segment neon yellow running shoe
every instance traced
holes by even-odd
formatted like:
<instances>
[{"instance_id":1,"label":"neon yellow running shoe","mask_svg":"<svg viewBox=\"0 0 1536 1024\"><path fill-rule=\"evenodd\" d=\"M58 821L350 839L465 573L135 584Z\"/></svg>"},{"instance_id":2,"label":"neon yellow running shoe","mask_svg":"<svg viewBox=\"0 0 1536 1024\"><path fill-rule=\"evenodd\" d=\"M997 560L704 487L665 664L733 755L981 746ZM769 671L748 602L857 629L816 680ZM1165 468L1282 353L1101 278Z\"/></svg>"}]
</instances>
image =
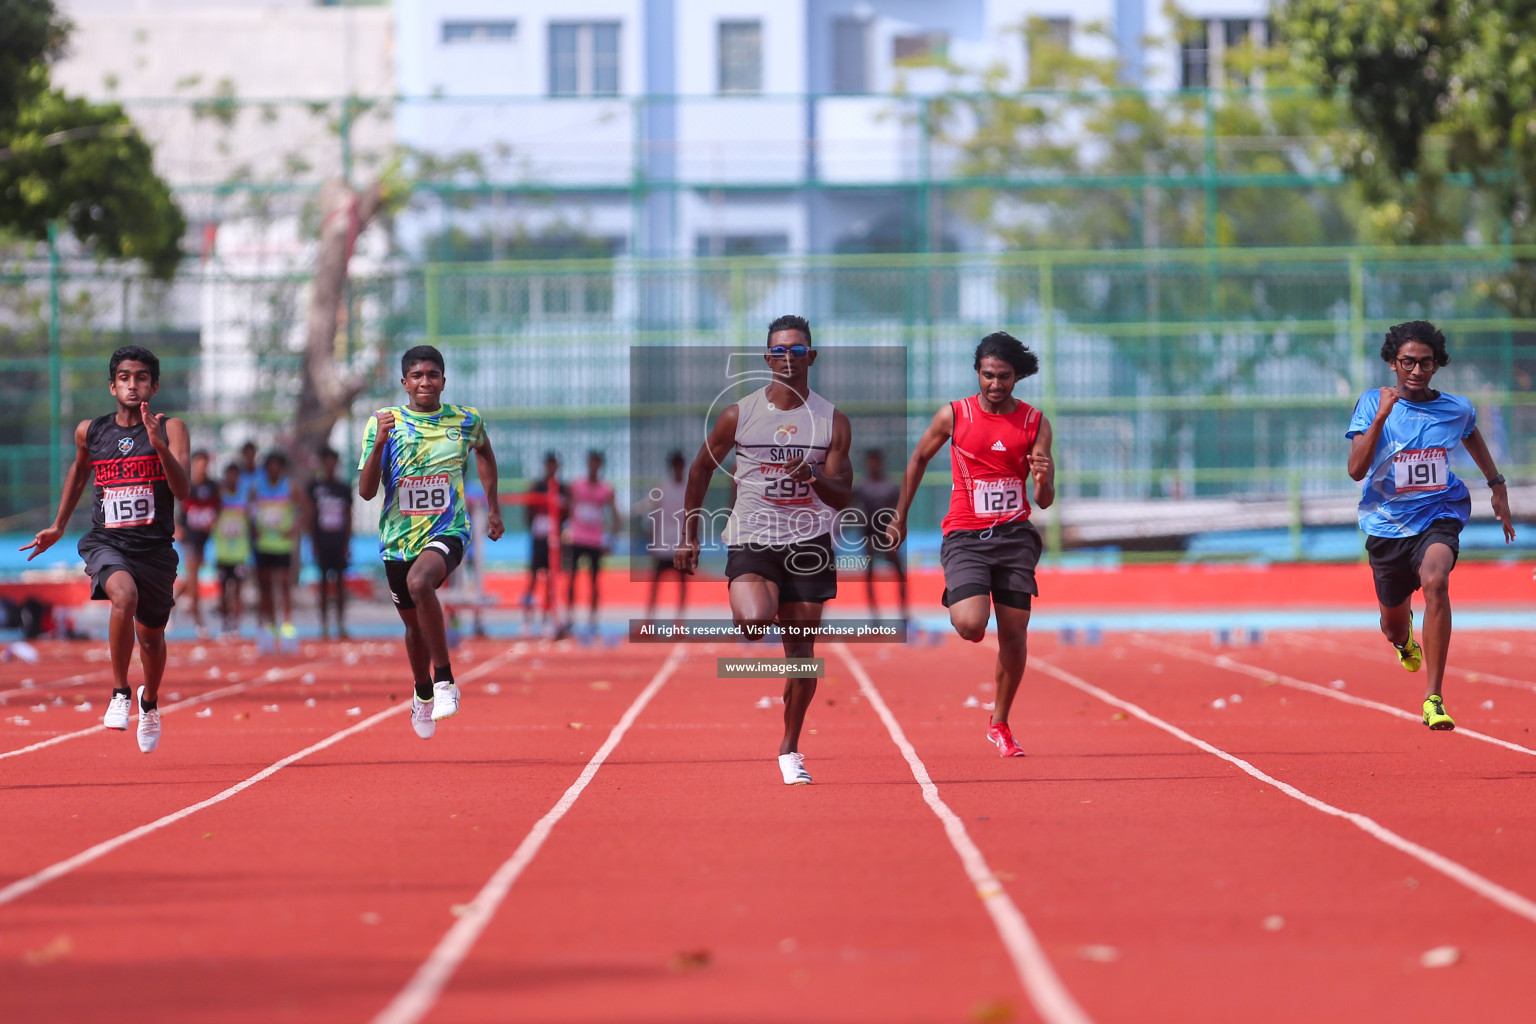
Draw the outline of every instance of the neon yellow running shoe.
<instances>
[{"instance_id":1,"label":"neon yellow running shoe","mask_svg":"<svg viewBox=\"0 0 1536 1024\"><path fill-rule=\"evenodd\" d=\"M1445 711L1442 699L1438 694L1423 700L1423 723L1432 730L1441 731L1448 731L1455 729L1455 723Z\"/></svg>"},{"instance_id":2,"label":"neon yellow running shoe","mask_svg":"<svg viewBox=\"0 0 1536 1024\"><path fill-rule=\"evenodd\" d=\"M1410 612L1410 624L1409 637L1403 645L1393 645L1396 649L1401 665L1409 672L1418 672L1422 665L1422 649L1412 635L1412 616Z\"/></svg>"}]
</instances>

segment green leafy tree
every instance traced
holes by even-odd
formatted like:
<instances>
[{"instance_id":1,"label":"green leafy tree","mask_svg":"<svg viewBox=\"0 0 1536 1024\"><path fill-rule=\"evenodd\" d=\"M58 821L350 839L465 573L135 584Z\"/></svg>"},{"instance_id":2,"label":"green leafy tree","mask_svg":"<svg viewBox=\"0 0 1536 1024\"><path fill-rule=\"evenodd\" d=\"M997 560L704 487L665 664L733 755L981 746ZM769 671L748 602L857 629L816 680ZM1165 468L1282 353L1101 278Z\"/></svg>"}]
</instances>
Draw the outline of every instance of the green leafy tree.
<instances>
[{"instance_id":1,"label":"green leafy tree","mask_svg":"<svg viewBox=\"0 0 1536 1024\"><path fill-rule=\"evenodd\" d=\"M70 27L51 0L0 0L0 228L33 240L46 239L51 222L63 221L79 240L102 257L138 259L159 279L171 278L182 255L181 242L187 223L168 186L154 171L152 151L120 106L70 97L50 86L48 65L64 51Z\"/></svg>"},{"instance_id":2,"label":"green leafy tree","mask_svg":"<svg viewBox=\"0 0 1536 1024\"><path fill-rule=\"evenodd\" d=\"M1407 243L1461 242L1471 240L1536 244L1536 6L1526 0L1395 0L1388 4L1348 0L1293 0L1279 9L1278 22L1298 72L1323 91L1343 94L1351 118L1336 147L1342 167L1362 185L1367 204L1364 228L1373 240ZM1517 259L1508 275L1487 287L1491 297L1517 316L1536 317L1536 263Z\"/></svg>"},{"instance_id":3,"label":"green leafy tree","mask_svg":"<svg viewBox=\"0 0 1536 1024\"><path fill-rule=\"evenodd\" d=\"M1046 22L1033 18L1021 28L1031 60L1031 89L1015 91L1001 68L985 75L981 87L933 100L928 114L942 144L958 154L961 173L981 183L967 192L968 216L997 234L1013 250L1211 248L1212 260L1055 266L1051 315L1066 322L1180 325L1126 335L1106 331L1123 393L1210 399L1213 409L1173 408L1157 413L1142 430L1152 447L1151 465L1247 468L1254 446L1233 442L1244 430L1257 431L1257 415L1218 411L1217 401L1258 391L1258 376L1278 358L1337 364L1332 338L1301 336L1278 341L1258 325L1294 317L1298 301L1315 310L1348 301L1346 280L1318 280L1301 296L1218 262L1220 246L1313 245L1354 242L1358 199L1334 168L1327 143L1345 115L1342 105L1302 81L1281 51L1244 45L1225 54L1226 88L1160 93L1126 86L1118 59L1082 55L1054 42ZM1009 304L1022 311L1042 299L1039 283L1030 273L1008 277ZM1273 432L1300 438L1311 428L1300 415L1274 413ZM1095 52L1115 51L1102 24L1084 30L1101 38ZM1189 329L1199 322L1252 323L1254 328ZM1151 493L1188 494L1176 486L1156 485Z\"/></svg>"}]
</instances>

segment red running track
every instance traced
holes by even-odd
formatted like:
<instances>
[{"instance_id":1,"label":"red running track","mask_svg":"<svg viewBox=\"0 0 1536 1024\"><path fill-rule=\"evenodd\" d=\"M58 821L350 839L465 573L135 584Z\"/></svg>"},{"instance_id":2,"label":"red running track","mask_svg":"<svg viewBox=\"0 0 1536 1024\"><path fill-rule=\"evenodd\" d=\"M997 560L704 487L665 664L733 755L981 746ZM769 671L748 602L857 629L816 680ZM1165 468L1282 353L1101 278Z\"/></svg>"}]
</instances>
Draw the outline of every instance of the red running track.
<instances>
[{"instance_id":1,"label":"red running track","mask_svg":"<svg viewBox=\"0 0 1536 1024\"><path fill-rule=\"evenodd\" d=\"M1022 982L1018 963L851 665L833 650L804 745L815 786L782 787L774 761L779 709L755 706L777 683L715 679L714 652L698 646L656 685L668 649L482 644L459 660L465 711L422 743L398 706L407 695L397 644L318 645L289 662L209 645L198 663L180 646L165 690L196 694L252 686L168 713L162 750L146 758L128 735L98 731L24 753L8 754L99 721L100 679L49 689L65 702L38 713L9 695L0 729L0 1021L372 1022L399 996L485 884L572 785L642 692L653 695L513 883L471 946L420 1006L422 1021L1021 1021L1065 1018ZM1214 653L1202 638L1113 636L1101 647L1061 647L1041 636L1013 720L1030 757L1000 761L982 735L992 651L951 639L934 647L849 648L995 878L996 898L1018 907L1069 998L1093 1021L1527 1021L1536 924L1520 907L1536 895L1532 800L1536 792L1536 645L1508 635L1457 634L1446 699L1463 730L1433 734L1365 702L1415 710L1418 687L1367 634L1275 635L1265 647ZM107 841L223 793L288 757L329 740L330 745L17 896L16 883ZM1384 833L1447 861L1418 858L1167 731L1178 728L1318 802L1367 817ZM61 645L43 666L0 665L0 692L95 671ZM1423 953L1454 946L1455 964L1426 968ZM93 712L68 710L89 695Z\"/></svg>"}]
</instances>

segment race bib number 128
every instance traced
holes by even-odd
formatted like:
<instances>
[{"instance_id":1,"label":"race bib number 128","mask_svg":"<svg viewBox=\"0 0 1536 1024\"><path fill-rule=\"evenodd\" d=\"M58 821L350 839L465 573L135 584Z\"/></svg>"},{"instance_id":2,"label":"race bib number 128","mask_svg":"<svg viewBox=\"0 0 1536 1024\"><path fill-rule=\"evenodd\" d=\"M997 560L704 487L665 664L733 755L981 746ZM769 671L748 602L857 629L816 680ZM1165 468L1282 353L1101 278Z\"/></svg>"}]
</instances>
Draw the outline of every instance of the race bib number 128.
<instances>
[{"instance_id":1,"label":"race bib number 128","mask_svg":"<svg viewBox=\"0 0 1536 1024\"><path fill-rule=\"evenodd\" d=\"M1396 453L1393 458L1394 481L1397 493L1436 491L1444 489L1448 483L1447 454L1443 447L1414 450L1406 450Z\"/></svg>"},{"instance_id":2,"label":"race bib number 128","mask_svg":"<svg viewBox=\"0 0 1536 1024\"><path fill-rule=\"evenodd\" d=\"M104 526L109 529L116 529L152 525L155 518L155 503L152 485L145 484L103 488Z\"/></svg>"},{"instance_id":3,"label":"race bib number 128","mask_svg":"<svg viewBox=\"0 0 1536 1024\"><path fill-rule=\"evenodd\" d=\"M446 474L401 478L399 488L399 511L408 516L436 516L446 511L451 504L452 488L449 478Z\"/></svg>"}]
</instances>

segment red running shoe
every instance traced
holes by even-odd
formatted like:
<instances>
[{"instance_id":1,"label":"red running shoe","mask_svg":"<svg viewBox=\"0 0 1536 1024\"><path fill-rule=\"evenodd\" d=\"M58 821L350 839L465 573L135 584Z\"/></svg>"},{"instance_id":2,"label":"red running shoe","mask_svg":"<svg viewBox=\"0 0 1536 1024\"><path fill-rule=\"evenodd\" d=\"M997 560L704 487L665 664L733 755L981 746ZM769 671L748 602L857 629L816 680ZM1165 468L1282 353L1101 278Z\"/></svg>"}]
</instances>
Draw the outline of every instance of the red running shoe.
<instances>
[{"instance_id":1,"label":"red running shoe","mask_svg":"<svg viewBox=\"0 0 1536 1024\"><path fill-rule=\"evenodd\" d=\"M987 734L988 740L997 746L1000 757L1024 757L1025 753L1016 742L1007 723L1001 723L989 727Z\"/></svg>"}]
</instances>

